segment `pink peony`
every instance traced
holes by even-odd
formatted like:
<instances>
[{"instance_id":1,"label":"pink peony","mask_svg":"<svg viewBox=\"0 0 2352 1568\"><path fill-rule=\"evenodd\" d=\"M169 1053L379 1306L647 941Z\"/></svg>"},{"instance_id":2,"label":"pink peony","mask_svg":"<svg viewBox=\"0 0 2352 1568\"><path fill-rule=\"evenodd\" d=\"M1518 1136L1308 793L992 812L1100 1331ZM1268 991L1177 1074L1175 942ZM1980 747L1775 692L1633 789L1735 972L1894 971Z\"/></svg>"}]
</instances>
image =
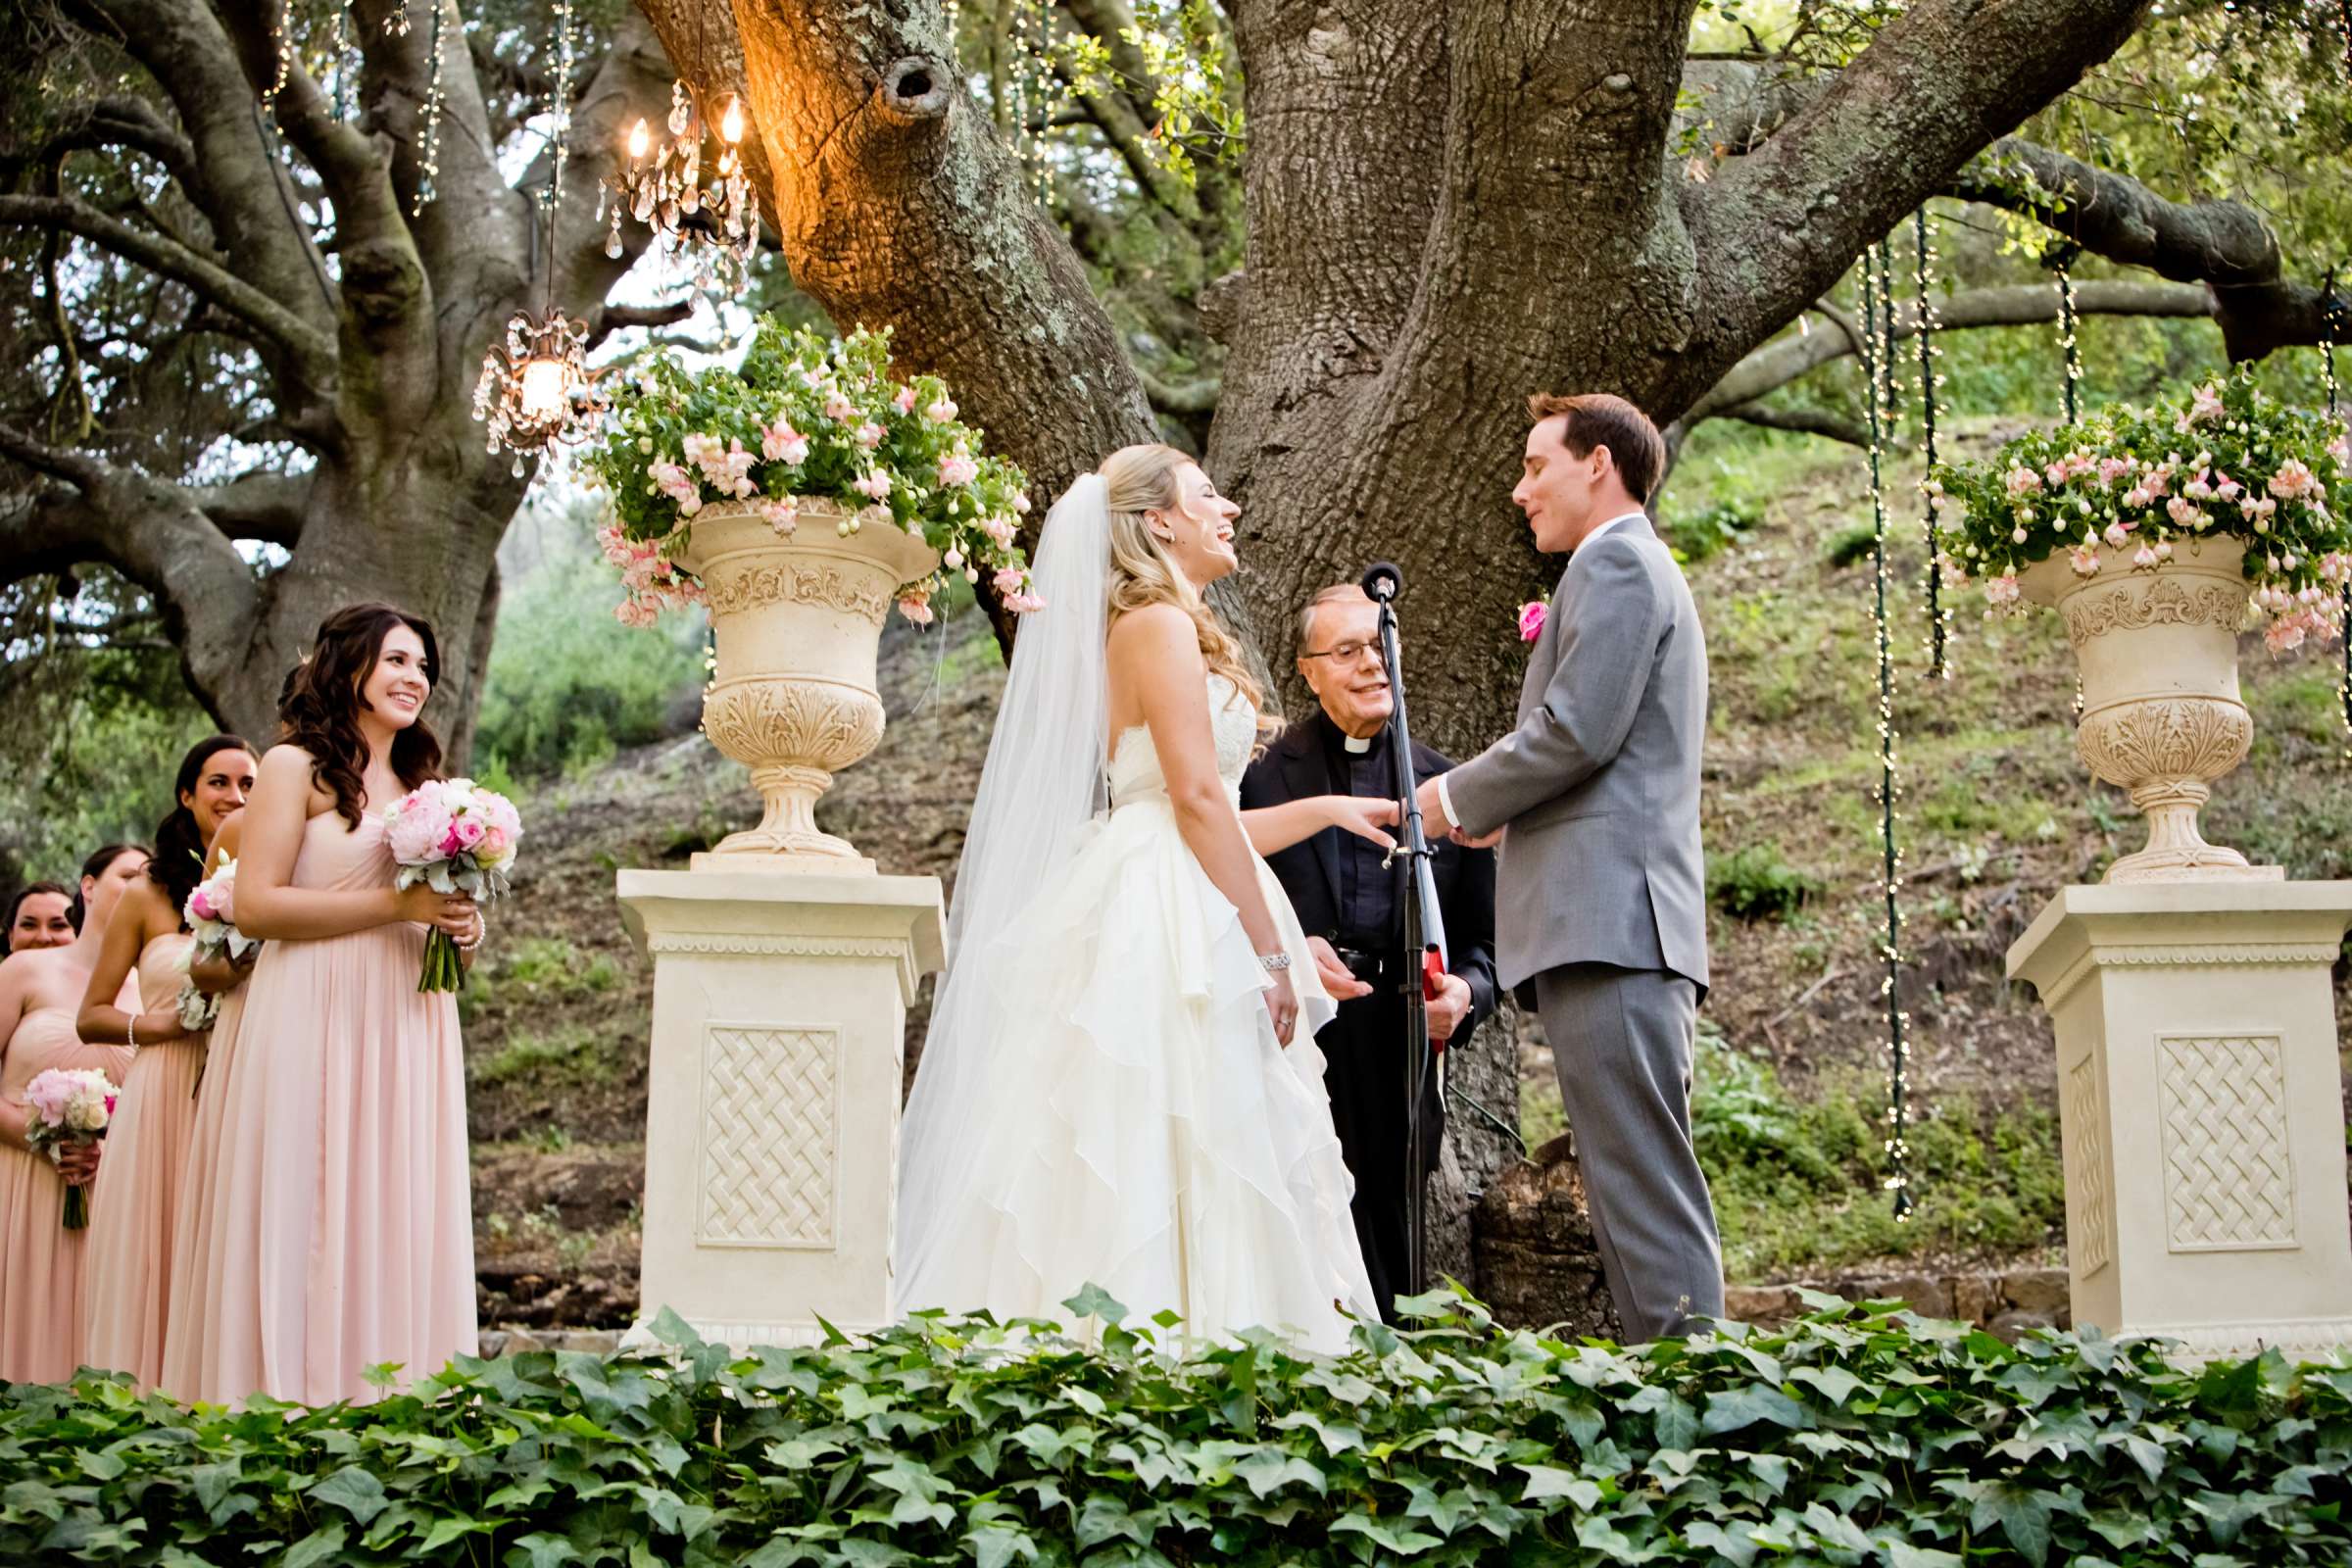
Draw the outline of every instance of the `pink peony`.
<instances>
[{"instance_id":1,"label":"pink peony","mask_svg":"<svg viewBox=\"0 0 2352 1568\"><path fill-rule=\"evenodd\" d=\"M1522 642L1533 643L1541 634L1546 617L1547 606L1540 601L1523 604L1517 613L1517 624Z\"/></svg>"}]
</instances>

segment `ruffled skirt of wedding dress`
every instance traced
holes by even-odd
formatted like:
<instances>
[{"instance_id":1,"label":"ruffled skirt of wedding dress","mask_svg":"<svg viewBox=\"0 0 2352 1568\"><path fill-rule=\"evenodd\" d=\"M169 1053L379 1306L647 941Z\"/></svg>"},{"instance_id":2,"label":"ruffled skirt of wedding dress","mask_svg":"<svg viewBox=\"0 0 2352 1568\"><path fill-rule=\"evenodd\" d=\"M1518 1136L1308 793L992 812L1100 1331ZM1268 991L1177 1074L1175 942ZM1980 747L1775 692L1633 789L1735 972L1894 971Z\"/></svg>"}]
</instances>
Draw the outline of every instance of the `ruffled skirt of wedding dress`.
<instances>
[{"instance_id":1,"label":"ruffled skirt of wedding dress","mask_svg":"<svg viewBox=\"0 0 2352 1568\"><path fill-rule=\"evenodd\" d=\"M1264 862L1252 858L1287 952L1302 1010L1290 1047L1279 1045L1262 998L1267 979L1237 914L1186 846L1164 796L1132 801L1090 826L1059 886L1042 891L1009 933L979 955L998 989L984 1015L1003 1036L987 1048L996 1066L976 1102L954 1108L967 1130L965 1167L941 1184L957 1214L927 1231L942 1240L902 1260L901 1304L1068 1321L1062 1302L1093 1283L1124 1305L1133 1328L1169 1309L1193 1336L1219 1337L1250 1326L1271 1327L1323 1353L1347 1348L1350 1315L1378 1315L1348 1209L1352 1187L1333 1126L1314 1032L1333 1015L1288 900Z\"/></svg>"}]
</instances>

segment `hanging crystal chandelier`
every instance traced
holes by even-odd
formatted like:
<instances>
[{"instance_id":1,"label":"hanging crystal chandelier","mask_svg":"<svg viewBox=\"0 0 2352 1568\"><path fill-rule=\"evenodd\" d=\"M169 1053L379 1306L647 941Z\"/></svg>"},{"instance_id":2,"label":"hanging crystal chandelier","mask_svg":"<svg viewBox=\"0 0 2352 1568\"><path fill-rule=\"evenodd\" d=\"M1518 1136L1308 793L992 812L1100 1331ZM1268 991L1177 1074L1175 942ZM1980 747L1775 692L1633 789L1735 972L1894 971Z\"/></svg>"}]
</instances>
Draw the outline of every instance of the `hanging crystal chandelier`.
<instances>
[{"instance_id":1,"label":"hanging crystal chandelier","mask_svg":"<svg viewBox=\"0 0 2352 1568\"><path fill-rule=\"evenodd\" d=\"M473 403L473 417L488 424L488 451L494 454L503 447L515 452L514 472L520 477L525 472L524 453L543 451L552 443L574 446L592 436L610 407L610 399L597 384L602 372L586 364L587 327L552 309L543 317L519 310L508 322L504 339L487 352Z\"/></svg>"},{"instance_id":2,"label":"hanging crystal chandelier","mask_svg":"<svg viewBox=\"0 0 2352 1568\"><path fill-rule=\"evenodd\" d=\"M538 201L545 220L547 251L541 312L518 310L508 321L503 342L495 341L486 353L473 401L472 417L487 424L487 451L494 456L503 447L515 453L513 473L519 478L526 472L525 454L544 451L552 443L575 445L591 437L610 407L610 400L596 385L602 372L587 366L587 328L554 307L551 290L557 253L555 247L569 126L569 81L574 61L572 5L566 0L560 7L559 70L554 114L553 177Z\"/></svg>"},{"instance_id":3,"label":"hanging crystal chandelier","mask_svg":"<svg viewBox=\"0 0 2352 1568\"><path fill-rule=\"evenodd\" d=\"M667 122L668 139L658 143L642 118L628 134L625 160L603 182L611 197L607 255L617 258L622 254L621 224L624 212L667 241L670 255L694 252L709 284L714 270L730 273L736 282L759 250L760 203L745 171L741 147L746 125L740 99L730 98L715 129L716 149L709 184L704 183L705 149L713 132L684 81L676 81Z\"/></svg>"}]
</instances>

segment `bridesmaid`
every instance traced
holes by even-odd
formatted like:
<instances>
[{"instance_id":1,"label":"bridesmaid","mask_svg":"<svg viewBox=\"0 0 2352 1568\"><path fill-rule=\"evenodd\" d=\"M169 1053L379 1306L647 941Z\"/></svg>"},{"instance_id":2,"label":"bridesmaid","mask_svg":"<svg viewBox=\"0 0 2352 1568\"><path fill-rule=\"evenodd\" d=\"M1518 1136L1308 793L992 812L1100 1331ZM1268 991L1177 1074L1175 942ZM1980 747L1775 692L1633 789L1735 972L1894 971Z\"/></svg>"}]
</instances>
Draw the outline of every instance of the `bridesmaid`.
<instances>
[{"instance_id":1,"label":"bridesmaid","mask_svg":"<svg viewBox=\"0 0 2352 1568\"><path fill-rule=\"evenodd\" d=\"M65 1187L88 1182L99 1166L103 1144L64 1152L59 1166L29 1151L24 1092L32 1079L47 1068L101 1069L120 1085L129 1063L128 1048L84 1045L74 1033L74 1017L112 916L125 890L144 875L148 852L136 846L110 845L85 861L80 884L84 911L80 935L71 945L16 953L0 963L0 1382L62 1382L82 1364L85 1256L89 1240L104 1221L93 1209L93 1229L68 1231L62 1226Z\"/></svg>"},{"instance_id":2,"label":"bridesmaid","mask_svg":"<svg viewBox=\"0 0 2352 1568\"><path fill-rule=\"evenodd\" d=\"M7 920L7 953L26 950L72 945L77 934L73 921L74 894L60 884L45 881L32 883L19 890L10 902Z\"/></svg>"},{"instance_id":3,"label":"bridesmaid","mask_svg":"<svg viewBox=\"0 0 2352 1568\"><path fill-rule=\"evenodd\" d=\"M283 709L281 742L265 756L242 823L235 914L241 931L265 943L248 983L224 1098L210 1231L197 1266L219 1289L179 1396L228 1404L258 1393L314 1405L376 1397L364 1370L397 1362L412 1381L477 1348L463 1062L454 994L417 992L426 925L439 926L468 953L482 938L474 903L418 886L396 893L380 810L439 772L440 745L420 717L438 662L428 623L383 605L359 605L328 616Z\"/></svg>"},{"instance_id":4,"label":"bridesmaid","mask_svg":"<svg viewBox=\"0 0 2352 1568\"><path fill-rule=\"evenodd\" d=\"M202 1346L215 1321L222 1284L213 1271L212 1239L219 1212L218 1193L227 1178L220 1156L230 1072L251 971L260 955L258 946L247 948L240 958L204 959L190 967L199 987L219 997L218 1010L209 1035L194 1099L194 1120L188 1136L189 1156L172 1225L172 1241L160 1387L171 1392L195 1387ZM244 813L240 808L223 819L207 861L207 876L238 856Z\"/></svg>"},{"instance_id":5,"label":"bridesmaid","mask_svg":"<svg viewBox=\"0 0 2352 1568\"><path fill-rule=\"evenodd\" d=\"M85 1290L89 1323L83 1357L93 1368L129 1372L142 1392L154 1388L161 1373L176 1208L190 1154L196 1079L206 1060L205 1034L183 1028L177 1003L193 939L181 911L205 869L206 848L225 816L241 808L255 778L253 750L241 737L215 734L188 751L178 770L172 809L160 825L146 878L125 894L113 918L81 1003L78 1031L85 1043L130 1043L135 1049L117 1110L104 1178L93 1187L91 1203L109 1216L90 1242ZM127 979L135 979L139 999L135 1014L112 1004Z\"/></svg>"}]
</instances>

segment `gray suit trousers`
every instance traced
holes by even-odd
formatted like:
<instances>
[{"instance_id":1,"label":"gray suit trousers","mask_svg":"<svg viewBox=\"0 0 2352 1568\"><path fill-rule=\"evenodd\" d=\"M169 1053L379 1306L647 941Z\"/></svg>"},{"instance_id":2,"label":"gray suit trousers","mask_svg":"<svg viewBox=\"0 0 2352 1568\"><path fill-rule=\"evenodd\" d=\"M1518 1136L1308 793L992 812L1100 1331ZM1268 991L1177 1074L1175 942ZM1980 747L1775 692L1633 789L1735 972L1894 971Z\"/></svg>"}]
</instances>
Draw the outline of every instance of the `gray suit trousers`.
<instances>
[{"instance_id":1,"label":"gray suit trousers","mask_svg":"<svg viewBox=\"0 0 2352 1568\"><path fill-rule=\"evenodd\" d=\"M1689 1331L1688 1319L1720 1317L1724 1309L1721 1256L1709 1192L1690 1141L1690 1095L1698 988L1681 974L1587 963L1548 968L1534 977L1540 1009L1569 1119L1605 1275L1628 1340L1637 1344Z\"/></svg>"}]
</instances>

